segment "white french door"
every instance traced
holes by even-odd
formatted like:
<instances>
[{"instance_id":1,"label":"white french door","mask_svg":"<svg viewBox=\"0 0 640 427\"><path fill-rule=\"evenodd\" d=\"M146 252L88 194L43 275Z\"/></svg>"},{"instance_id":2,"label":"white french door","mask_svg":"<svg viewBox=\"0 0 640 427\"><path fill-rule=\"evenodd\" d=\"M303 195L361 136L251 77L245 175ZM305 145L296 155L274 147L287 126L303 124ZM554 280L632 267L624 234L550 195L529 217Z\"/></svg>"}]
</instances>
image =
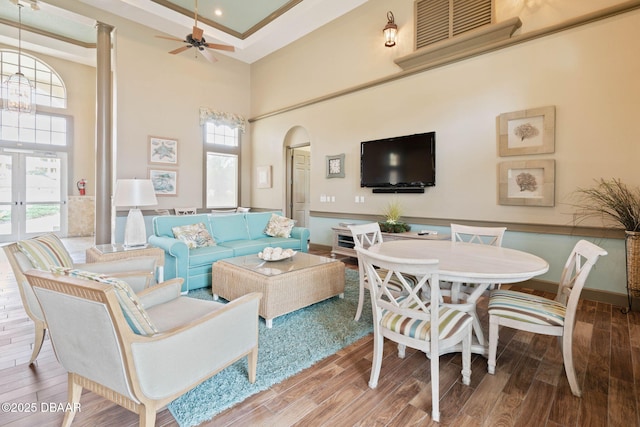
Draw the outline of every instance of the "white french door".
<instances>
[{"instance_id":1,"label":"white french door","mask_svg":"<svg viewBox=\"0 0 640 427\"><path fill-rule=\"evenodd\" d=\"M66 202L67 174L67 162L66 153L60 152L42 152L18 149L5 149L0 152L0 242L16 241L49 232L54 232L61 235L66 235L67 227L67 206Z\"/></svg>"}]
</instances>

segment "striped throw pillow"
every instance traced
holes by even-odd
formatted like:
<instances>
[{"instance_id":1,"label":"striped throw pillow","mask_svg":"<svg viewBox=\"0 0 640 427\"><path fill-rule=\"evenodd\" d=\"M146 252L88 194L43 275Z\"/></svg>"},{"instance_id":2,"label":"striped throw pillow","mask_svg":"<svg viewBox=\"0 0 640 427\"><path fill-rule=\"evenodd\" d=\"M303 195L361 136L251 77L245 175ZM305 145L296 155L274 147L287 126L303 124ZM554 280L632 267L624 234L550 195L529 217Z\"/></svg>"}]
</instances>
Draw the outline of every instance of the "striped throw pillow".
<instances>
[{"instance_id":1,"label":"striped throw pillow","mask_svg":"<svg viewBox=\"0 0 640 427\"><path fill-rule=\"evenodd\" d=\"M21 252L23 252L32 264L34 268L46 271L54 266L70 268L73 267L73 262L69 254L59 238L54 234L47 234L26 240L18 241L17 245Z\"/></svg>"},{"instance_id":2,"label":"striped throw pillow","mask_svg":"<svg viewBox=\"0 0 640 427\"><path fill-rule=\"evenodd\" d=\"M151 336L159 332L151 320L137 296L126 282L103 274L68 268L53 266L50 270L56 274L61 274L93 281L113 286L121 309L126 320L133 332L139 335Z\"/></svg>"}]
</instances>

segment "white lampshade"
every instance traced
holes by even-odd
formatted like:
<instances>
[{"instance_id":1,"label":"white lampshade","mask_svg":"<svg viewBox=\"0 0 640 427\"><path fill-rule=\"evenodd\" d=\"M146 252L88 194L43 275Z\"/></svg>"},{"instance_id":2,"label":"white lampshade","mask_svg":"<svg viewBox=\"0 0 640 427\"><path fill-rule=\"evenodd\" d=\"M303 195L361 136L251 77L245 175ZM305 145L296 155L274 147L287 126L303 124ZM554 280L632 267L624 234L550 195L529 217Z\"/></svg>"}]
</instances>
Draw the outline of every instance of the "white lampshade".
<instances>
[{"instance_id":1,"label":"white lampshade","mask_svg":"<svg viewBox=\"0 0 640 427\"><path fill-rule=\"evenodd\" d=\"M114 199L115 206L146 206L157 205L157 201L154 188L151 180L141 179L121 179L117 181Z\"/></svg>"},{"instance_id":2,"label":"white lampshade","mask_svg":"<svg viewBox=\"0 0 640 427\"><path fill-rule=\"evenodd\" d=\"M147 206L156 205L157 201L154 188L151 180L135 179L122 179L117 181L114 199L114 206L133 206L134 208L130 209L125 226L124 243L124 247L138 247L145 246L147 241L146 230L143 216L138 206Z\"/></svg>"}]
</instances>

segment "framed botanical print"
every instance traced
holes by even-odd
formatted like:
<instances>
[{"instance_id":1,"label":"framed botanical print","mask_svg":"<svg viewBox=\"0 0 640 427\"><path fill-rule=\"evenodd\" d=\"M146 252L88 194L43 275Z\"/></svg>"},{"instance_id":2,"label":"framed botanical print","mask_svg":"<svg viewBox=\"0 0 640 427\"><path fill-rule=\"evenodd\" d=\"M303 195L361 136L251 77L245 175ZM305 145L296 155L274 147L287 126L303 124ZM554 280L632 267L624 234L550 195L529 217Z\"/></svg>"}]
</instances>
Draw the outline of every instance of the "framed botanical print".
<instances>
[{"instance_id":1,"label":"framed botanical print","mask_svg":"<svg viewBox=\"0 0 640 427\"><path fill-rule=\"evenodd\" d=\"M498 130L498 150L500 156L508 156L532 154L546 154L555 152L555 106L549 106L501 114L499 117Z\"/></svg>"},{"instance_id":2,"label":"framed botanical print","mask_svg":"<svg viewBox=\"0 0 640 427\"><path fill-rule=\"evenodd\" d=\"M326 163L327 161L326 170L326 178L344 178L345 176L344 167L345 153L337 155L326 156Z\"/></svg>"},{"instance_id":3,"label":"framed botanical print","mask_svg":"<svg viewBox=\"0 0 640 427\"><path fill-rule=\"evenodd\" d=\"M531 206L554 206L555 186L555 161L551 159L547 160L529 160L502 162L499 165L498 201L500 205Z\"/></svg>"}]
</instances>

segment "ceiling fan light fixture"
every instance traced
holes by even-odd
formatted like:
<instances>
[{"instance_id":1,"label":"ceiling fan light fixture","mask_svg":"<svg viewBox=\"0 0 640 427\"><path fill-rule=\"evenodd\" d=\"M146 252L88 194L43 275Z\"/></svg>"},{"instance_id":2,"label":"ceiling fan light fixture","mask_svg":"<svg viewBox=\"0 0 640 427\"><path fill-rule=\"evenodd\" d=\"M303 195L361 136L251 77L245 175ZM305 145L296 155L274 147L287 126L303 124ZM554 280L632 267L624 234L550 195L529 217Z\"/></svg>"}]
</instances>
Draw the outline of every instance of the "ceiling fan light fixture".
<instances>
[{"instance_id":1,"label":"ceiling fan light fixture","mask_svg":"<svg viewBox=\"0 0 640 427\"><path fill-rule=\"evenodd\" d=\"M387 14L388 21L386 25L383 30L383 33L385 41L385 47L392 47L396 45L397 34L398 28L394 21L394 15L390 10Z\"/></svg>"}]
</instances>

